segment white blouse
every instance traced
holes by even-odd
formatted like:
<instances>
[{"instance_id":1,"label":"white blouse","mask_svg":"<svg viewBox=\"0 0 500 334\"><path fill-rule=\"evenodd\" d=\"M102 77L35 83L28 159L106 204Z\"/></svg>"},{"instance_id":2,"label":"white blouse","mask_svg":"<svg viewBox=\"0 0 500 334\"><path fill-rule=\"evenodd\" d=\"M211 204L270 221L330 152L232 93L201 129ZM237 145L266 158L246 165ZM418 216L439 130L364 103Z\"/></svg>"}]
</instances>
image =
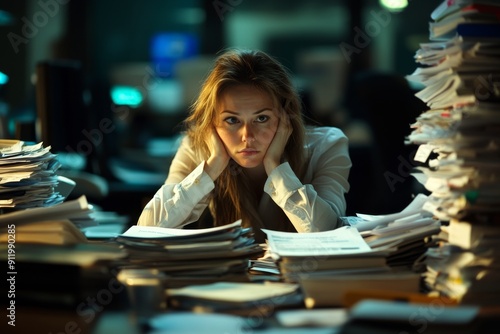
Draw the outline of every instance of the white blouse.
<instances>
[{"instance_id":1,"label":"white blouse","mask_svg":"<svg viewBox=\"0 0 500 334\"><path fill-rule=\"evenodd\" d=\"M340 129L332 127L307 127L306 132L306 147L307 155L305 173L302 180L297 177L286 161L273 170L265 182L264 193L259 204L258 211L266 229L280 229L283 224L284 212L297 232L310 232L331 230L341 226L340 217L345 215L346 209L345 193L349 191L348 179L351 163L348 151L348 139ZM210 177L204 170L205 161L197 157L187 137L184 137L170 167L169 174L165 182L143 209L136 225L149 225L173 228L180 228L198 220L210 201L214 183Z\"/></svg>"}]
</instances>

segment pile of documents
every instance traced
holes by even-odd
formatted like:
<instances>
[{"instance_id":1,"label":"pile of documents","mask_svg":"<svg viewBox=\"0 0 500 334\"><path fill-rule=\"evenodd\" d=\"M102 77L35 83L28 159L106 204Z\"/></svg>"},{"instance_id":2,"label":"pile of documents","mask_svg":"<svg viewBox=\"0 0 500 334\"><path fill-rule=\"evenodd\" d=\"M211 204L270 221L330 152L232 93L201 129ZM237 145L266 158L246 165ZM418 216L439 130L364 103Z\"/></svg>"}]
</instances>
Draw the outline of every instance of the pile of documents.
<instances>
[{"instance_id":1,"label":"pile of documents","mask_svg":"<svg viewBox=\"0 0 500 334\"><path fill-rule=\"evenodd\" d=\"M58 244L64 244L82 242L88 242L87 238L96 239L104 239L113 237L122 232L128 222L128 217L119 215L114 212L104 211L87 202L85 194L75 199L65 202L67 197L76 185L74 181L58 174L61 166L57 155L50 152L51 147L43 147L42 143L30 145L20 140L2 139L0 143L0 210L3 214L0 218L0 224L3 221L11 224L18 223L17 234L17 242L28 242ZM0 241L5 241L6 234L4 230L5 226L0 226Z\"/></svg>"},{"instance_id":2,"label":"pile of documents","mask_svg":"<svg viewBox=\"0 0 500 334\"><path fill-rule=\"evenodd\" d=\"M343 224L356 229L343 228L334 231L316 232L304 234L286 233L265 230L268 236L268 244L264 245L266 252L262 257L251 261L250 271L254 280L297 282L305 273L309 276L320 276L324 277L355 272L369 275L374 272L401 271L423 272L420 263L428 248L432 246L439 240L438 235L441 231L441 222L430 213L422 209L428 197L423 194L418 194L409 205L400 212L381 215L372 215L359 213L354 216L341 217ZM346 248L340 247L346 243L350 246ZM308 254L314 250L315 254Z\"/></svg>"},{"instance_id":3,"label":"pile of documents","mask_svg":"<svg viewBox=\"0 0 500 334\"><path fill-rule=\"evenodd\" d=\"M266 316L274 312L278 309L286 307L303 307L303 298L298 284L274 282L264 282L260 283L252 282L221 282L198 285L192 285L179 288L167 289L167 299L170 308L182 310L192 310L210 312L222 312L242 315L261 316Z\"/></svg>"},{"instance_id":4,"label":"pile of documents","mask_svg":"<svg viewBox=\"0 0 500 334\"><path fill-rule=\"evenodd\" d=\"M89 242L83 229L97 226L98 222L95 220L93 207L87 202L87 198L83 195L78 198L47 207L42 207L28 208L24 210L19 210L0 215L0 243L6 243L15 235L15 243L23 243L46 244L65 245Z\"/></svg>"},{"instance_id":5,"label":"pile of documents","mask_svg":"<svg viewBox=\"0 0 500 334\"><path fill-rule=\"evenodd\" d=\"M130 257L127 262L123 264L122 269L139 269L154 268L165 274L165 286L171 288L194 284L204 284L219 281L249 281L248 270L250 258L260 256L263 252L261 246L254 241L252 228L242 228L240 219L230 224L216 227L199 229L183 229L133 225L126 231L118 236L115 240L129 253Z\"/></svg>"},{"instance_id":6,"label":"pile of documents","mask_svg":"<svg viewBox=\"0 0 500 334\"><path fill-rule=\"evenodd\" d=\"M260 244L264 252L262 256L250 260L249 273L252 280L257 281L271 282L274 281L278 282L282 280L280 270L275 260L269 251L269 248L267 244Z\"/></svg>"},{"instance_id":7,"label":"pile of documents","mask_svg":"<svg viewBox=\"0 0 500 334\"><path fill-rule=\"evenodd\" d=\"M58 182L56 172L60 166L55 154L50 153L50 147L43 147L42 142L31 146L22 141L5 139L0 141L0 207L3 211L29 208L34 207L42 207L54 205L62 202L64 198L59 192L55 190Z\"/></svg>"},{"instance_id":8,"label":"pile of documents","mask_svg":"<svg viewBox=\"0 0 500 334\"><path fill-rule=\"evenodd\" d=\"M291 282L296 282L302 274L313 275L319 274L323 275L328 272L335 273L341 270L360 270L373 269L377 271L381 269L385 271L389 269L386 265L387 250L374 250L364 241L357 228L346 226L335 230L307 233L299 233L276 231L264 229L267 236L270 254L274 257L284 281Z\"/></svg>"},{"instance_id":9,"label":"pile of documents","mask_svg":"<svg viewBox=\"0 0 500 334\"><path fill-rule=\"evenodd\" d=\"M388 254L386 258L387 265L392 268L409 269L416 271L422 271L419 267L419 261L426 252L428 248L434 246L438 239L441 231L441 221L435 218L433 214L423 209L428 199L428 195L418 194L407 207L400 212L383 215L371 215L358 213L355 217L342 217L346 224L356 227L361 233L366 243L373 249L379 249L388 250Z\"/></svg>"},{"instance_id":10,"label":"pile of documents","mask_svg":"<svg viewBox=\"0 0 500 334\"><path fill-rule=\"evenodd\" d=\"M436 232L435 228L426 233L420 232L415 234L410 238L412 227L407 228L407 238L404 237L405 231L400 229L401 238L397 241L393 239L391 233L387 233L387 242L382 242L376 247L371 247L356 227L352 226L345 226L331 231L304 233L298 233L264 230L267 235L270 254L274 257L280 271L282 279L286 282L300 284L304 294L306 308L345 306L345 300L350 292L371 291L397 291L407 293L420 293L422 277L420 273L413 270L414 259L410 256L411 260L407 260L404 266L391 266L389 259L396 254L404 254L403 248L410 251L415 243L407 241L421 239ZM426 250L418 250L419 256Z\"/></svg>"},{"instance_id":11,"label":"pile of documents","mask_svg":"<svg viewBox=\"0 0 500 334\"><path fill-rule=\"evenodd\" d=\"M110 291L110 282L113 282L114 286L112 297L108 299L107 307L121 307L125 296L115 280L113 267L115 262L123 262L127 256L126 252L110 243L81 243L66 245L40 244L35 243L16 245L15 261L13 261L11 244L5 243L0 243L0 260L5 264L9 263L9 278L15 278L15 303L16 309L22 310L26 307L38 306L43 310L51 308L67 312L74 312L78 307L82 307L82 302L105 291ZM2 284L1 293L6 296L9 292L9 284ZM46 313L40 311L40 317L47 317ZM10 292L13 296L12 286ZM38 324L46 322L42 320Z\"/></svg>"},{"instance_id":12,"label":"pile of documents","mask_svg":"<svg viewBox=\"0 0 500 334\"><path fill-rule=\"evenodd\" d=\"M442 1L434 10L431 14L431 21L429 24L430 40L445 40L450 39L456 36L457 25L466 25L466 29L476 28L470 24L498 23L498 18L500 14L499 5L496 0L457 0L453 1Z\"/></svg>"},{"instance_id":13,"label":"pile of documents","mask_svg":"<svg viewBox=\"0 0 500 334\"><path fill-rule=\"evenodd\" d=\"M496 283L500 277L498 261L500 234L500 42L500 3L492 1L484 4L464 0L455 2L444 1L431 13L430 32L430 42L421 44L414 58L420 66L407 78L425 87L415 95L427 103L430 109L422 113L413 125L407 142L419 145L416 160L427 165L421 168L421 181L431 193L424 207L445 223L442 228L444 242L441 247L429 248L427 256L426 285L443 295L467 302L479 304L497 304L500 297L500 287Z\"/></svg>"},{"instance_id":14,"label":"pile of documents","mask_svg":"<svg viewBox=\"0 0 500 334\"><path fill-rule=\"evenodd\" d=\"M400 212L383 215L371 215L359 213L355 216L340 217L345 226L329 231L302 233L285 232L263 229L267 237L266 254L252 263L251 271L256 273L257 278L266 274L287 283L298 283L303 291L307 308L346 306L350 294L355 292L362 295L393 291L404 293L425 293L422 287L423 271L420 263L429 248L435 245L441 232L441 222L423 208L428 196L419 193L409 205Z\"/></svg>"}]
</instances>

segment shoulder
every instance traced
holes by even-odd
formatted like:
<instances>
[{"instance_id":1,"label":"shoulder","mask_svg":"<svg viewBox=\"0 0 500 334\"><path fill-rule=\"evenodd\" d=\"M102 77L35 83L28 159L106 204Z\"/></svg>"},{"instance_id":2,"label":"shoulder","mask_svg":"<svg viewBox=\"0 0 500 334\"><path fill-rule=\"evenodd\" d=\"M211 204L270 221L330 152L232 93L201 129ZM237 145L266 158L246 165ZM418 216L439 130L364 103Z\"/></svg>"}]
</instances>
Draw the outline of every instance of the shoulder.
<instances>
[{"instance_id":1,"label":"shoulder","mask_svg":"<svg viewBox=\"0 0 500 334\"><path fill-rule=\"evenodd\" d=\"M191 141L189 137L183 133L184 134L180 134L176 141L177 147L176 152L177 150L177 154L180 151L191 151L192 149Z\"/></svg>"},{"instance_id":2,"label":"shoulder","mask_svg":"<svg viewBox=\"0 0 500 334\"><path fill-rule=\"evenodd\" d=\"M199 152L195 148L192 142L192 140L189 136L185 134L181 134L178 141L179 144L176 155L179 157L189 158L197 163L201 162L202 158L199 156Z\"/></svg>"},{"instance_id":3,"label":"shoulder","mask_svg":"<svg viewBox=\"0 0 500 334\"><path fill-rule=\"evenodd\" d=\"M181 133L179 136L180 146L184 147L185 146L189 147L190 145L191 147L191 138L185 133Z\"/></svg>"},{"instance_id":4,"label":"shoulder","mask_svg":"<svg viewBox=\"0 0 500 334\"><path fill-rule=\"evenodd\" d=\"M335 170L335 173L342 175L347 179L346 172L352 164L349 155L349 145L348 138L341 129L333 127L311 127L306 129L306 149L308 158L306 171L305 180L311 179L328 170Z\"/></svg>"},{"instance_id":5,"label":"shoulder","mask_svg":"<svg viewBox=\"0 0 500 334\"><path fill-rule=\"evenodd\" d=\"M312 149L319 147L323 147L324 148L339 144L348 144L348 139L344 132L340 129L335 127L306 127L306 135L305 139L307 148Z\"/></svg>"}]
</instances>

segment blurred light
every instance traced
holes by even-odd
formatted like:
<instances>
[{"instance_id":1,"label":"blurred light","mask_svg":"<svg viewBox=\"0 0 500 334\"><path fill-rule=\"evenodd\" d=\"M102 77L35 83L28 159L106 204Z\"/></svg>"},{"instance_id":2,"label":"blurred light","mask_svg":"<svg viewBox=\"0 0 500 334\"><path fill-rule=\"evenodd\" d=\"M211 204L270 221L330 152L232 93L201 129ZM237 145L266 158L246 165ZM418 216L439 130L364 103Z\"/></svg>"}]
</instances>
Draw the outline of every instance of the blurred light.
<instances>
[{"instance_id":1,"label":"blurred light","mask_svg":"<svg viewBox=\"0 0 500 334\"><path fill-rule=\"evenodd\" d=\"M10 25L14 24L14 17L9 13L3 10L0 10L0 26L5 25Z\"/></svg>"},{"instance_id":2,"label":"blurred light","mask_svg":"<svg viewBox=\"0 0 500 334\"><path fill-rule=\"evenodd\" d=\"M154 86L149 87L148 92L148 105L152 111L161 113L176 114L182 110L183 96L182 86L178 80L170 79L158 79Z\"/></svg>"},{"instance_id":3,"label":"blurred light","mask_svg":"<svg viewBox=\"0 0 500 334\"><path fill-rule=\"evenodd\" d=\"M164 32L160 32L152 37L150 44L150 53L155 70L155 74L159 77L166 78L172 78L174 75L174 70L175 66L178 62L198 55L198 46L199 42L197 37L189 33Z\"/></svg>"},{"instance_id":4,"label":"blurred light","mask_svg":"<svg viewBox=\"0 0 500 334\"><path fill-rule=\"evenodd\" d=\"M1 72L0 73L0 85L2 85L6 84L9 80L9 78L5 73Z\"/></svg>"},{"instance_id":5,"label":"blurred light","mask_svg":"<svg viewBox=\"0 0 500 334\"><path fill-rule=\"evenodd\" d=\"M182 9L178 9L175 16L178 22L186 24L190 24L195 25L202 24L205 20L205 12L203 9L199 8L186 8Z\"/></svg>"},{"instance_id":6,"label":"blurred light","mask_svg":"<svg viewBox=\"0 0 500 334\"><path fill-rule=\"evenodd\" d=\"M140 91L136 88L129 86L115 86L111 88L111 97L114 104L119 105L125 105L133 107L139 106L143 101L143 97Z\"/></svg>"},{"instance_id":7,"label":"blurred light","mask_svg":"<svg viewBox=\"0 0 500 334\"><path fill-rule=\"evenodd\" d=\"M390 11L400 11L407 7L408 5L408 0L379 0L381 6L385 8Z\"/></svg>"}]
</instances>

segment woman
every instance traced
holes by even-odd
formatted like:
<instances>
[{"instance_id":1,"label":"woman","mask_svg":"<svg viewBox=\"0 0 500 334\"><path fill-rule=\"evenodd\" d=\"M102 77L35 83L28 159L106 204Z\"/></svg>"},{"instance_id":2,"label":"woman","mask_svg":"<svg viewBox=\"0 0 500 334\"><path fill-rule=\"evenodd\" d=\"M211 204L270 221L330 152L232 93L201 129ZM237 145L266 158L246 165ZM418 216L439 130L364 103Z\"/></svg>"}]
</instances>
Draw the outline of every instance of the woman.
<instances>
[{"instance_id":1,"label":"woman","mask_svg":"<svg viewBox=\"0 0 500 334\"><path fill-rule=\"evenodd\" d=\"M165 183L147 204L138 220L138 225L150 225L174 228L180 228L199 220L205 209L209 209L215 225L223 225L242 219L243 226L253 227L256 241L261 242L266 238L260 228L284 231L310 232L330 230L341 226L338 217L345 215L346 207L345 194L349 189L348 177L351 163L348 153L348 140L340 129L329 127L305 127L302 116L301 103L285 68L273 58L261 51L230 50L218 57L212 70L205 81L185 123L187 131L173 160Z\"/></svg>"}]
</instances>

